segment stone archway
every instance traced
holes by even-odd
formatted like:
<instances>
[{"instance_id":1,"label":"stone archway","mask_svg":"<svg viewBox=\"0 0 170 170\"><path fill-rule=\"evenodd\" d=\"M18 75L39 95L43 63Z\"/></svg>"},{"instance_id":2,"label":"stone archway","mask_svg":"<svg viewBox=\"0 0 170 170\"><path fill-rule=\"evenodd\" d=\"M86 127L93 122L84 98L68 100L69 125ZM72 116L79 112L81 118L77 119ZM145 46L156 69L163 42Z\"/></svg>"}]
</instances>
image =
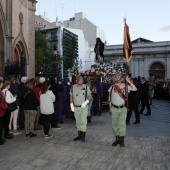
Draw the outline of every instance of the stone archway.
<instances>
[{"instance_id":1,"label":"stone archway","mask_svg":"<svg viewBox=\"0 0 170 170\"><path fill-rule=\"evenodd\" d=\"M153 63L150 67L150 70L149 71L150 77L154 77L153 76L156 78L165 78L165 67L162 63L158 62Z\"/></svg>"}]
</instances>

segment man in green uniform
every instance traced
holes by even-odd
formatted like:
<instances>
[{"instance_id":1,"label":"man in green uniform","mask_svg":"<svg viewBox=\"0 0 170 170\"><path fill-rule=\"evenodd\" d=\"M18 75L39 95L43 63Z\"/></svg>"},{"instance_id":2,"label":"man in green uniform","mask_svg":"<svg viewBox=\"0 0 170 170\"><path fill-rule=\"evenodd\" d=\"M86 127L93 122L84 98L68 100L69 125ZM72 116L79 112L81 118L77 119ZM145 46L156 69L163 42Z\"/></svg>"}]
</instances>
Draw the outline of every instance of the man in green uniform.
<instances>
[{"instance_id":1,"label":"man in green uniform","mask_svg":"<svg viewBox=\"0 0 170 170\"><path fill-rule=\"evenodd\" d=\"M114 80L115 84L110 87L108 91L109 93L109 100L108 98L109 103L110 111L112 114L112 124L113 132L116 138L116 140L117 141L113 142L112 146L117 146L119 143L121 147L124 147L124 138L126 131L126 125L127 109L125 106L125 94L130 92L131 91L136 91L137 89L133 83L131 82L129 77L127 75L126 77L126 81L129 85L126 87L125 83L122 83L122 77L120 73L117 73L114 78Z\"/></svg>"},{"instance_id":2,"label":"man in green uniform","mask_svg":"<svg viewBox=\"0 0 170 170\"><path fill-rule=\"evenodd\" d=\"M80 140L85 141L85 137L87 126L87 120L88 108L88 104L91 98L91 92L88 86L84 84L83 83L83 78L80 76L76 76L76 84L71 87L70 94L70 103L71 109L74 113L74 114L76 121L76 126L78 131L78 135L75 139L74 137L74 141Z\"/></svg>"}]
</instances>

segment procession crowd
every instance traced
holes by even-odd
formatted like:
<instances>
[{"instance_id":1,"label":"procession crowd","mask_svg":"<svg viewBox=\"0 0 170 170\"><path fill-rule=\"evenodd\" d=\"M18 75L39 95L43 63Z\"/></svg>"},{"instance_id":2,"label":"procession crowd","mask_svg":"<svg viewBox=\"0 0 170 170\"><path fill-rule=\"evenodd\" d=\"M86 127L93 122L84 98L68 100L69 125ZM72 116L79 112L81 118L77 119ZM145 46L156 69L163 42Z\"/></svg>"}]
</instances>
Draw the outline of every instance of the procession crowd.
<instances>
[{"instance_id":1,"label":"procession crowd","mask_svg":"<svg viewBox=\"0 0 170 170\"><path fill-rule=\"evenodd\" d=\"M110 106L110 111L120 108L124 108L124 103L125 101L121 99L115 104L115 98L110 96L111 88L103 95L103 85L97 80L94 81L91 77L83 78L80 76L71 83L68 78L63 80L54 78L47 80L44 77L28 79L27 77L22 77L20 82L13 76L6 80L0 79L0 145L4 145L7 139L13 139L14 136L23 133L19 130L24 129L25 131L25 136L30 138L38 136L37 135L34 130L41 130L43 126L44 133L43 137L47 139L53 137L49 132L51 128L61 128L57 125L64 123L64 117L69 118L76 119L76 125L78 132L78 136L73 140L80 140L85 141L86 124L91 122L92 116L96 115L101 116L102 101L105 96L110 97L110 103L112 99L112 104ZM152 104L152 98L166 99L170 101L170 80L162 79L156 79L152 78L146 82L144 77L141 78L127 78L128 82L131 86L135 85L136 91L134 87L130 87L128 93L128 101L127 103L128 111L124 110L126 119L125 123L129 126L131 116L133 110L135 113L136 120L134 124L140 123L140 114L143 114L146 105L147 109L147 113L144 115L151 115L150 105ZM78 116L82 111L84 113L84 117ZM118 140L112 144L120 144L120 140ZM114 91L115 93L116 91L115 85L113 85ZM145 82L146 86L142 87L143 82ZM141 107L139 110L139 103L141 103ZM119 102L123 102L120 106ZM115 135L117 139L119 135ZM121 146L125 146L123 142ZM125 133L124 131L123 136L124 138ZM83 89L79 89L80 86Z\"/></svg>"},{"instance_id":2,"label":"procession crowd","mask_svg":"<svg viewBox=\"0 0 170 170\"><path fill-rule=\"evenodd\" d=\"M28 79L27 77L22 77L20 83L15 77L11 76L8 80L4 80L0 77L0 140L0 145L4 145L7 139L12 139L16 135L20 135L22 132L19 130L25 129L25 133L26 137L37 137L35 130L41 130L43 124L44 132L44 138L49 138L53 136L49 134L49 128L56 128L60 129L58 123L62 124L64 117L69 118L75 119L74 114L71 110L70 105L70 94L71 84L68 79L64 79L64 80L53 78L46 80L44 77ZM101 111L99 110L101 109L99 99L101 96L96 94L98 88L98 92L101 92L101 88L99 86L96 90L93 91L94 97L94 106L95 106L93 110L95 113L100 115ZM87 118L89 123L91 120L91 113Z\"/></svg>"}]
</instances>

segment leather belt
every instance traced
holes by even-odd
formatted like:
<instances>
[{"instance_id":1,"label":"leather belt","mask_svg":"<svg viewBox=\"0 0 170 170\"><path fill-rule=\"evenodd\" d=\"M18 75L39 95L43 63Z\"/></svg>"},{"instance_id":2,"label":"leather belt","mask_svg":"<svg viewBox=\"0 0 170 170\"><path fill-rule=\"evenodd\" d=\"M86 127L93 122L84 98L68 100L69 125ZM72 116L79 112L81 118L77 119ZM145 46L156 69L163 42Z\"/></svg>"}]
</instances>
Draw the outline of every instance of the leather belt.
<instances>
[{"instance_id":1,"label":"leather belt","mask_svg":"<svg viewBox=\"0 0 170 170\"><path fill-rule=\"evenodd\" d=\"M113 107L118 108L123 108L124 106L125 105L117 106L112 104Z\"/></svg>"},{"instance_id":2,"label":"leather belt","mask_svg":"<svg viewBox=\"0 0 170 170\"><path fill-rule=\"evenodd\" d=\"M81 107L81 105L74 105L74 107Z\"/></svg>"}]
</instances>

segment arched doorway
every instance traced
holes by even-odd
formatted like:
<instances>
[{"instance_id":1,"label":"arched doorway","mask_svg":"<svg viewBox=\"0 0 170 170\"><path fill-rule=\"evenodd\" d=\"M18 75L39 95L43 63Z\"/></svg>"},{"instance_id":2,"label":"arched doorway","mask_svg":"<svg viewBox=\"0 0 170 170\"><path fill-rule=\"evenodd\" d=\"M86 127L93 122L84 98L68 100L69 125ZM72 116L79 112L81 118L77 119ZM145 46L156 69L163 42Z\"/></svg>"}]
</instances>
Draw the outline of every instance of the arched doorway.
<instances>
[{"instance_id":1,"label":"arched doorway","mask_svg":"<svg viewBox=\"0 0 170 170\"><path fill-rule=\"evenodd\" d=\"M159 79L165 78L165 68L163 64L159 62L155 62L157 63L153 63L151 66L149 71L150 77L154 77L153 76L156 78L161 78Z\"/></svg>"},{"instance_id":2,"label":"arched doorway","mask_svg":"<svg viewBox=\"0 0 170 170\"><path fill-rule=\"evenodd\" d=\"M5 70L5 76L7 77L12 75L16 77L21 78L21 77L26 75L26 51L22 42L20 41L19 40L17 44L16 42L16 47L15 45L13 56L12 61L9 61L9 59L6 63Z\"/></svg>"}]
</instances>

